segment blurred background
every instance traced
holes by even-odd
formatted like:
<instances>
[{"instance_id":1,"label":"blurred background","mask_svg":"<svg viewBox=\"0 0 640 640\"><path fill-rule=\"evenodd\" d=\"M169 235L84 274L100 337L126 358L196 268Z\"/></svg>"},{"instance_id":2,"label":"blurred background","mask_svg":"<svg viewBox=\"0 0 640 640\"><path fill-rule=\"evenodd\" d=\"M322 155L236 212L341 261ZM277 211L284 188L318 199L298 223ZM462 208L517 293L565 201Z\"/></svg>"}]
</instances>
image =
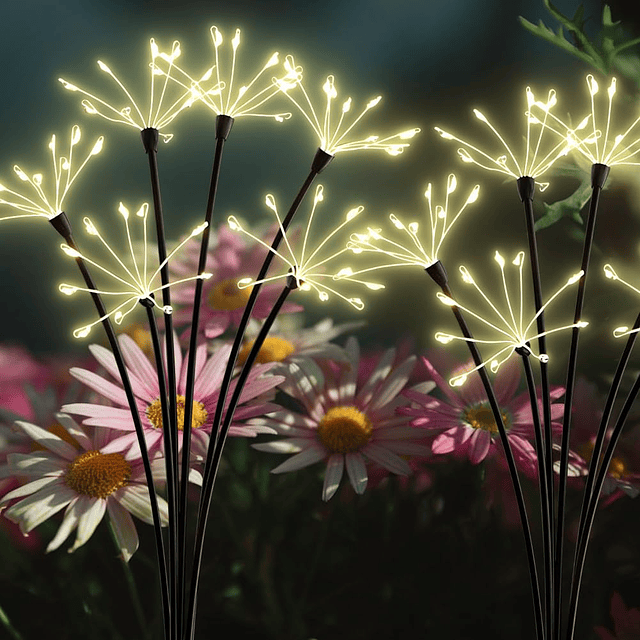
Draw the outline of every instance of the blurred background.
<instances>
[{"instance_id":1,"label":"blurred background","mask_svg":"<svg viewBox=\"0 0 640 640\"><path fill-rule=\"evenodd\" d=\"M5 4L0 32L1 69L0 178L13 186L15 162L31 173L49 168L48 143L53 132L62 145L73 123L81 123L86 141L104 133L105 149L87 168L65 206L81 242L80 217L88 214L105 227L113 220L120 200L135 208L150 197L146 158L135 130L83 114L78 95L63 90L56 78L62 77L100 95L120 99L117 89L96 66L96 59L104 60L127 85L147 87L148 40L152 35L166 51L174 38L182 42L182 64L197 71L211 65L213 54L208 27L215 23L229 38L236 26L243 28L239 73L259 67L271 52L292 53L305 70L306 87L317 96L327 73L335 74L339 101L351 94L355 108L381 93L384 101L372 112L362 132L391 133L415 126L423 128L404 154L396 158L380 152L341 155L320 178L326 189L322 215L335 220L358 203L366 206L366 222L384 224L391 211L418 220L425 212L424 188L432 181L435 198L444 192L447 173L457 172L460 195L479 181L483 186L479 201L448 239L444 256L451 272L461 262L492 279L494 249L510 253L525 247L524 224L514 185L492 175L475 172L458 160L454 144L444 142L432 129L438 125L479 144L493 143L471 113L478 107L515 141L523 134L524 88L529 84L540 96L557 87L562 107L585 109L585 65L530 34L518 23L518 15L556 27L541 1L451 0L384 2L380 0L331 0L321 3L242 0L232 3L181 1L72 1L61 4L38 0ZM90 302L63 297L56 288L62 280L77 279L74 265L60 253L58 239L43 219L4 222L0 231L0 341L24 343L37 353L85 349L71 337L71 329L94 317ZM215 217L220 224L231 212L253 222L269 220L263 197L271 191L284 208L303 180L317 143L299 114L284 124L249 118L237 122L225 154ZM200 105L174 124L175 140L161 148L160 167L168 237L176 239L202 218L206 197L214 142L212 113ZM367 296L365 336L382 344L394 343L399 334L411 333L420 345L433 346L433 323L449 322L447 311L433 304L433 287L418 270L407 269L380 277L389 284L387 290ZM565 221L540 235L541 252L562 257L562 267L548 261L542 275L550 278L547 291L575 270L580 251L566 253L571 223ZM544 195L549 202L569 196L577 182L559 180ZM597 33L601 12L600 1L585 2L586 25ZM329 311L337 320L353 319L357 312L337 301ZM628 242L629 226L625 226L620 251L636 258L636 243ZM578 6L574 0L558 0L558 9L572 16ZM409 314L402 300L413 289L418 289ZM327 315L329 308L311 302L310 314ZM598 233L607 234L616 225L602 226Z\"/></svg>"}]
</instances>

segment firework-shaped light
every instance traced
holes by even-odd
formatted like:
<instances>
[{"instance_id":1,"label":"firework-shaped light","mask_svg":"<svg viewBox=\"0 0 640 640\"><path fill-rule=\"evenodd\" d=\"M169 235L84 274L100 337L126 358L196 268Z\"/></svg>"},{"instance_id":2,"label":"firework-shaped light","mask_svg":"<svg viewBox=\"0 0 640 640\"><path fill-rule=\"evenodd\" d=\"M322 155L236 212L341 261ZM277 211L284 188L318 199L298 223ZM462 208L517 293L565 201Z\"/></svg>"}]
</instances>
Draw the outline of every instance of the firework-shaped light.
<instances>
[{"instance_id":1,"label":"firework-shaped light","mask_svg":"<svg viewBox=\"0 0 640 640\"><path fill-rule=\"evenodd\" d=\"M323 251L329 241L333 237L364 210L361 205L348 211L343 222L321 240L314 249L309 248L309 231L313 222L317 206L324 198L324 190L321 184L316 189L312 207L304 235L301 251L297 257L283 229L281 220L274 197L270 194L266 196L266 204L276 217L286 245L289 257L273 249L259 238L244 229L234 216L229 217L228 222L232 230L244 233L267 248L287 264L287 270L275 275L256 281L251 278L244 278L238 281L238 288L246 288L262 282L270 282L282 279L293 278L297 289L304 291L315 291L321 301L327 301L331 294L338 296L360 311L365 305L359 297L346 297L331 286L325 285L326 281L346 280L362 284L372 290L384 289L384 285L354 279L352 270L348 267L342 268L337 272L327 271L326 267L338 257L348 251L347 247L332 253Z\"/></svg>"},{"instance_id":2,"label":"firework-shaped light","mask_svg":"<svg viewBox=\"0 0 640 640\"><path fill-rule=\"evenodd\" d=\"M438 299L446 305L458 307L477 319L500 335L494 340L486 340L460 337L438 331L435 337L440 343L447 344L454 340L460 340L489 345L497 349L489 359L490 369L495 373L504 362L517 350L522 350L544 362L548 362L548 355L544 353L536 354L531 347L530 341L537 339L541 335L532 330L539 314L559 295L568 287L578 282L583 275L582 271L569 278L565 284L557 290L526 325L524 314L523 274L524 252L519 252L512 263L518 270L518 287L517 302L513 302L505 275L505 260L496 250L495 259L500 268L503 291L506 302L506 313L500 310L479 287L465 266L459 268L464 282L473 286L491 309L495 322L487 319L465 307L457 301L442 293L437 294ZM478 366L449 380L452 386L460 386L466 381L468 374L485 366L486 361ZM581 321L577 323L545 331L544 335L575 327L585 327L589 323Z\"/></svg>"},{"instance_id":3,"label":"firework-shaped light","mask_svg":"<svg viewBox=\"0 0 640 640\"><path fill-rule=\"evenodd\" d=\"M338 95L333 74L329 75L322 86L324 97L324 116L320 118L302 82L300 67L296 66L292 56L287 56L285 66L288 76L297 76L301 79L297 82L274 79L274 83L300 111L306 119L319 139L319 147L328 154L335 155L342 152L366 149L381 149L392 155L399 155L410 143L406 141L414 137L421 129L415 128L382 138L376 134L361 138L352 132L367 113L377 105L382 98L378 96L368 102L360 113L354 117L352 113L352 98L348 97L342 104L337 115L332 107ZM297 100L292 94L298 90L302 93L301 99Z\"/></svg>"},{"instance_id":4,"label":"firework-shaped light","mask_svg":"<svg viewBox=\"0 0 640 640\"><path fill-rule=\"evenodd\" d=\"M134 216L140 220L143 230L143 256L141 265L135 250L129 223L130 212L121 202L118 210L124 219L128 246L131 262L130 267L121 259L103 237L92 221L87 216L83 220L86 232L98 238L117 263L117 271L113 271L88 257L66 244L60 245L65 254L73 258L79 258L92 265L110 277L115 285L107 290L90 289L64 283L59 286L59 290L66 295L72 295L80 291L125 299L105 315L92 323L74 330L73 335L77 338L85 338L89 333L91 328L106 318L111 316L118 325L132 311L140 301L151 301L154 306L161 308L164 313L172 313L172 307L162 307L155 301L154 294L166 287L195 279L208 279L213 274L205 273L159 286L155 282L163 265L191 238L203 232L206 227L206 223L199 226L169 254L163 263L149 275L146 226L148 210L148 204L143 204Z\"/></svg>"},{"instance_id":5,"label":"firework-shaped light","mask_svg":"<svg viewBox=\"0 0 640 640\"><path fill-rule=\"evenodd\" d=\"M457 152L463 162L476 164L486 170L501 173L514 178L530 177L536 180L546 172L558 158L568 153L570 146L565 139L552 147L545 145L545 152L542 151L542 142L545 131L545 124L551 109L557 102L555 90L549 91L546 103L536 102L535 97L531 89L526 87L527 109L524 114L526 121L526 132L524 153L519 156L513 151L504 138L481 111L477 109L473 110L475 116L490 129L499 142L501 149L498 155L492 155L438 127L434 129L446 140L453 140L463 145ZM531 113L531 109L534 104L543 105L545 109L542 120ZM537 182L542 192L549 184ZM539 127L537 131L532 131L532 125Z\"/></svg>"},{"instance_id":6,"label":"firework-shaped light","mask_svg":"<svg viewBox=\"0 0 640 640\"><path fill-rule=\"evenodd\" d=\"M640 138L637 131L632 135L633 131L640 122L639 115L624 132L614 135L612 128L612 108L617 86L616 78L612 78L607 91L608 99L606 109L596 109L595 97L599 92L600 88L598 83L590 73L586 79L590 96L591 113L584 117L574 129L555 115L549 113L547 105L537 102L533 106L533 110L543 111L543 125L556 133L572 148L574 148L593 164L602 164L610 167L616 165L639 165L640 163L632 160L640 151Z\"/></svg>"},{"instance_id":7,"label":"firework-shaped light","mask_svg":"<svg viewBox=\"0 0 640 640\"><path fill-rule=\"evenodd\" d=\"M155 40L151 37L150 42L151 61L149 65L150 71L150 90L148 108L138 103L131 93L108 66L100 60L96 61L100 69L113 79L125 96L125 106L118 107L61 78L59 80L67 90L87 96L81 103L86 113L100 116L112 122L121 123L142 130L149 128L157 129L165 143L172 138L173 134L162 132L164 128L171 123L182 110L191 106L194 100L191 90L175 92L169 89L169 79L174 62L180 55L180 43L174 40L170 53L161 52ZM161 72L159 65L161 60L165 67Z\"/></svg>"},{"instance_id":8,"label":"firework-shaped light","mask_svg":"<svg viewBox=\"0 0 640 640\"><path fill-rule=\"evenodd\" d=\"M68 155L64 156L58 154L56 144L56 136L53 135L48 145L51 154L53 171L51 176L45 176L41 173L36 173L30 176L18 165L14 165L13 170L21 181L28 184L32 190L32 195L27 195L11 189L0 183L0 205L4 205L20 211L20 214L0 217L1 220L25 217L43 217L50 219L62 212L64 201L77 178L91 158L102 151L104 137L99 136L90 151L78 167L74 168L74 147L81 141L81 130L78 125L74 125L71 130Z\"/></svg>"},{"instance_id":9,"label":"firework-shaped light","mask_svg":"<svg viewBox=\"0 0 640 640\"><path fill-rule=\"evenodd\" d=\"M354 275L378 269L409 265L422 267L426 269L438 261L440 249L445 238L455 223L469 205L477 201L481 185L475 185L462 205L452 210L450 200L458 185L455 174L450 174L447 179L446 194L441 204L434 204L432 194L432 184L429 183L424 194L427 204L428 220L430 227L430 233L425 234L424 242L421 238L420 223L416 221L405 224L394 214L390 214L390 219L396 229L404 234L410 241L394 240L383 235L380 229L368 228L367 233L353 233L346 247L357 254L366 253L381 254L392 261L355 272Z\"/></svg>"}]
</instances>

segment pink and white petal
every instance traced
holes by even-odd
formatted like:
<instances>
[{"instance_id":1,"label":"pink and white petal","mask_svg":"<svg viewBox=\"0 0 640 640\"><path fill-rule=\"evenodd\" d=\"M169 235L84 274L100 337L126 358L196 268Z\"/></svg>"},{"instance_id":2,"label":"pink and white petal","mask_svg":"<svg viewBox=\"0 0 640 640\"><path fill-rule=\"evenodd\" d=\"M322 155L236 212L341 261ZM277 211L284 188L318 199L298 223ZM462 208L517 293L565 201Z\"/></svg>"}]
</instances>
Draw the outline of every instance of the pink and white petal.
<instances>
[{"instance_id":1,"label":"pink and white petal","mask_svg":"<svg viewBox=\"0 0 640 640\"><path fill-rule=\"evenodd\" d=\"M375 428L373 432L373 437L375 441L384 440L415 439L421 439L425 437L424 431L411 426L390 426L392 427Z\"/></svg>"},{"instance_id":2,"label":"pink and white petal","mask_svg":"<svg viewBox=\"0 0 640 640\"><path fill-rule=\"evenodd\" d=\"M127 563L138 548L139 542L135 525L128 511L122 507L116 499L111 498L107 500L107 508L110 518L111 526L121 551L123 560Z\"/></svg>"},{"instance_id":3,"label":"pink and white petal","mask_svg":"<svg viewBox=\"0 0 640 640\"><path fill-rule=\"evenodd\" d=\"M304 449L309 444L309 440L304 438L292 438L288 439L278 440L272 442L252 444L251 447L259 451L272 453L289 454L293 454L298 453Z\"/></svg>"},{"instance_id":4,"label":"pink and white petal","mask_svg":"<svg viewBox=\"0 0 640 640\"><path fill-rule=\"evenodd\" d=\"M78 452L76 448L65 442L60 438L54 434L28 422L20 421L16 421L15 426L19 427L22 431L34 441L67 460L72 461L77 457Z\"/></svg>"},{"instance_id":5,"label":"pink and white petal","mask_svg":"<svg viewBox=\"0 0 640 640\"><path fill-rule=\"evenodd\" d=\"M464 445L474 433L473 429L463 426L455 427L437 436L432 443L432 452L435 454L443 454L450 453Z\"/></svg>"},{"instance_id":6,"label":"pink and white petal","mask_svg":"<svg viewBox=\"0 0 640 640\"><path fill-rule=\"evenodd\" d=\"M89 345L89 350L101 366L106 369L109 374L121 385L121 377L113 353L104 347L96 344Z\"/></svg>"},{"instance_id":7,"label":"pink and white petal","mask_svg":"<svg viewBox=\"0 0 640 640\"><path fill-rule=\"evenodd\" d=\"M85 385L105 398L121 406L127 406L128 402L127 397L123 388L90 371L81 368L73 367L68 371L71 375Z\"/></svg>"},{"instance_id":8,"label":"pink and white petal","mask_svg":"<svg viewBox=\"0 0 640 640\"><path fill-rule=\"evenodd\" d=\"M195 358L196 360L194 370L195 374L193 379L197 381L200 372L206 361L207 357L207 346L205 342L202 342L196 349ZM186 392L186 383L188 367L190 357L189 353L188 356L184 358L181 372L177 382L178 389L178 393L184 395Z\"/></svg>"},{"instance_id":9,"label":"pink and white petal","mask_svg":"<svg viewBox=\"0 0 640 640\"><path fill-rule=\"evenodd\" d=\"M357 340L352 336L347 339L345 346L345 351L348 357L348 365L345 369L340 379L339 392L339 396L337 400L352 400L356 394L358 372L359 368L360 353Z\"/></svg>"},{"instance_id":10,"label":"pink and white petal","mask_svg":"<svg viewBox=\"0 0 640 640\"><path fill-rule=\"evenodd\" d=\"M439 388L441 390L454 406L460 407L462 404L460 397L454 392L448 382L440 375L436 369L426 357L422 357L422 362L426 370L427 377L434 381Z\"/></svg>"},{"instance_id":11,"label":"pink and white petal","mask_svg":"<svg viewBox=\"0 0 640 640\"><path fill-rule=\"evenodd\" d=\"M468 452L469 458L472 464L478 464L485 458L489 450L491 443L491 436L490 432L480 429L476 429L469 440L469 445Z\"/></svg>"},{"instance_id":12,"label":"pink and white petal","mask_svg":"<svg viewBox=\"0 0 640 640\"><path fill-rule=\"evenodd\" d=\"M356 400L362 405L368 404L373 394L382 382L388 377L391 372L393 363L395 356L395 349L388 349L382 355L368 378L357 393Z\"/></svg>"},{"instance_id":13,"label":"pink and white petal","mask_svg":"<svg viewBox=\"0 0 640 640\"><path fill-rule=\"evenodd\" d=\"M531 443L515 434L510 433L508 437L516 463L531 477L536 477L537 473L537 457L535 449Z\"/></svg>"},{"instance_id":14,"label":"pink and white petal","mask_svg":"<svg viewBox=\"0 0 640 640\"><path fill-rule=\"evenodd\" d=\"M177 335L174 330L173 337L171 343L174 353L175 370L176 374L176 380L182 368L182 352ZM167 361L167 342L166 335L163 339L163 353L165 364Z\"/></svg>"},{"instance_id":15,"label":"pink and white petal","mask_svg":"<svg viewBox=\"0 0 640 640\"><path fill-rule=\"evenodd\" d=\"M159 451L162 444L163 435L161 430L145 430L145 441L148 451L151 457L155 452ZM137 435L137 433L135 439L132 437L132 443L130 448L125 455L125 460L132 461L141 458L141 451Z\"/></svg>"},{"instance_id":16,"label":"pink and white petal","mask_svg":"<svg viewBox=\"0 0 640 640\"><path fill-rule=\"evenodd\" d=\"M78 521L76 539L73 545L68 552L73 552L81 546L85 544L93 534L98 525L102 519L106 510L106 500L101 498L96 498L85 496L81 496L77 504L81 514Z\"/></svg>"},{"instance_id":17,"label":"pink and white petal","mask_svg":"<svg viewBox=\"0 0 640 640\"><path fill-rule=\"evenodd\" d=\"M146 486L130 485L117 491L114 496L126 510L141 520L149 524L153 524L153 521L148 490ZM157 496L159 514L162 527L168 523L168 506L165 500L159 496Z\"/></svg>"},{"instance_id":18,"label":"pink and white petal","mask_svg":"<svg viewBox=\"0 0 640 640\"><path fill-rule=\"evenodd\" d=\"M54 537L47 546L46 551L48 553L59 548L62 543L66 540L78 523L80 513L77 507L79 501L79 497L76 498L70 502L65 511L63 520Z\"/></svg>"},{"instance_id":19,"label":"pink and white petal","mask_svg":"<svg viewBox=\"0 0 640 640\"><path fill-rule=\"evenodd\" d=\"M412 356L396 367L380 387L376 390L375 395L368 407L370 411L375 411L391 402L400 392L406 385L412 372L415 368L416 358Z\"/></svg>"},{"instance_id":20,"label":"pink and white petal","mask_svg":"<svg viewBox=\"0 0 640 640\"><path fill-rule=\"evenodd\" d=\"M78 495L66 486L59 478L54 478L55 482L51 483L9 508L4 515L10 520L19 524L22 532L27 533L66 506L66 505Z\"/></svg>"},{"instance_id":21,"label":"pink and white petal","mask_svg":"<svg viewBox=\"0 0 640 640\"><path fill-rule=\"evenodd\" d=\"M320 444L314 443L308 443L307 448L293 456L270 471L273 473L283 473L297 470L313 464L327 457L327 452Z\"/></svg>"},{"instance_id":22,"label":"pink and white petal","mask_svg":"<svg viewBox=\"0 0 640 640\"><path fill-rule=\"evenodd\" d=\"M229 315L216 315L208 319L204 327L204 334L207 339L213 339L223 334L229 325L230 321Z\"/></svg>"},{"instance_id":23,"label":"pink and white petal","mask_svg":"<svg viewBox=\"0 0 640 640\"><path fill-rule=\"evenodd\" d=\"M83 450L89 450L93 448L93 443L84 430L72 417L64 413L56 413L55 416L58 421L65 429L78 443Z\"/></svg>"},{"instance_id":24,"label":"pink and white petal","mask_svg":"<svg viewBox=\"0 0 640 640\"><path fill-rule=\"evenodd\" d=\"M127 367L133 374L144 393L139 393L135 390L136 395L151 402L159 396L158 378L156 369L149 360L142 350L132 338L126 334L119 335L119 344Z\"/></svg>"},{"instance_id":25,"label":"pink and white petal","mask_svg":"<svg viewBox=\"0 0 640 640\"><path fill-rule=\"evenodd\" d=\"M394 453L384 447L370 441L361 451L366 457L394 473L401 475L410 475L411 469L405 461Z\"/></svg>"},{"instance_id":26,"label":"pink and white petal","mask_svg":"<svg viewBox=\"0 0 640 640\"><path fill-rule=\"evenodd\" d=\"M63 475L66 470L67 464L58 458L47 452L39 452L37 455L33 453L25 454L20 453L8 454L7 457L9 475L27 476L52 477Z\"/></svg>"},{"instance_id":27,"label":"pink and white petal","mask_svg":"<svg viewBox=\"0 0 640 640\"><path fill-rule=\"evenodd\" d=\"M368 481L368 477L365 463L360 453L347 453L345 457L346 468L350 482L356 493L360 495L364 493Z\"/></svg>"},{"instance_id":28,"label":"pink and white petal","mask_svg":"<svg viewBox=\"0 0 640 640\"><path fill-rule=\"evenodd\" d=\"M493 383L494 391L499 405L505 405L514 397L519 385L521 377L521 366L517 359L511 359L501 366L496 375Z\"/></svg>"},{"instance_id":29,"label":"pink and white petal","mask_svg":"<svg viewBox=\"0 0 640 640\"><path fill-rule=\"evenodd\" d=\"M43 488L53 483L62 484L59 475L57 476L50 476L39 478L38 479L20 486L4 495L0 501L0 506L14 499L34 494Z\"/></svg>"},{"instance_id":30,"label":"pink and white petal","mask_svg":"<svg viewBox=\"0 0 640 640\"><path fill-rule=\"evenodd\" d=\"M334 495L338 488L344 471L344 455L335 453L328 457L323 486L322 497L323 501L327 501Z\"/></svg>"},{"instance_id":31,"label":"pink and white petal","mask_svg":"<svg viewBox=\"0 0 640 640\"><path fill-rule=\"evenodd\" d=\"M105 424L97 423L101 426L130 430L134 428L133 422L129 409L118 408L110 406L87 403L71 403L62 406L63 411L95 419L93 423L83 422L86 424L95 424L95 420L101 421Z\"/></svg>"},{"instance_id":32,"label":"pink and white petal","mask_svg":"<svg viewBox=\"0 0 640 640\"><path fill-rule=\"evenodd\" d=\"M194 391L194 395L201 398L211 396L214 392L219 390L222 382L228 359L231 349L231 345L223 345L217 349L215 353L209 358L195 382Z\"/></svg>"},{"instance_id":33,"label":"pink and white petal","mask_svg":"<svg viewBox=\"0 0 640 640\"><path fill-rule=\"evenodd\" d=\"M120 453L129 449L133 443L137 442L137 434L134 432L130 432L111 440L100 449L100 452L105 454L116 453Z\"/></svg>"}]
</instances>

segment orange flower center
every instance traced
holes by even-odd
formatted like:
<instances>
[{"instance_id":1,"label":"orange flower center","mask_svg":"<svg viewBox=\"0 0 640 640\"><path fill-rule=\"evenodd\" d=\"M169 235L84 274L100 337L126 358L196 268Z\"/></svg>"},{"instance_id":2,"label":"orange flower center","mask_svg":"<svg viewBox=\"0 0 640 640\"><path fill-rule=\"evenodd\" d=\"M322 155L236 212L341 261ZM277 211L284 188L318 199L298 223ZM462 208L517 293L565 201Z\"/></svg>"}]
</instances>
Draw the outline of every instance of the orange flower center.
<instances>
[{"instance_id":1,"label":"orange flower center","mask_svg":"<svg viewBox=\"0 0 640 640\"><path fill-rule=\"evenodd\" d=\"M275 336L273 337L267 337L264 342L257 355L256 362L261 364L273 362L280 362L295 352L295 347L292 343L285 339L280 337ZM246 360L256 340L252 340L244 343L244 344L238 355L238 364L243 364Z\"/></svg>"},{"instance_id":2,"label":"orange flower center","mask_svg":"<svg viewBox=\"0 0 640 640\"><path fill-rule=\"evenodd\" d=\"M106 498L118 489L126 485L131 475L131 467L122 454L118 453L103 454L96 450L92 450L83 453L69 464L65 477L65 482L69 488L81 494L96 498Z\"/></svg>"},{"instance_id":3,"label":"orange flower center","mask_svg":"<svg viewBox=\"0 0 640 640\"><path fill-rule=\"evenodd\" d=\"M208 297L209 306L216 310L227 311L231 311L244 308L250 296L252 287L240 289L237 285L237 279L226 279L214 285Z\"/></svg>"},{"instance_id":4,"label":"orange flower center","mask_svg":"<svg viewBox=\"0 0 640 640\"><path fill-rule=\"evenodd\" d=\"M608 471L609 475L618 480L623 478L629 474L629 470L628 465L624 458L615 455L611 460ZM589 442L581 444L577 449L579 453L587 463L590 463L593 455L593 451L595 446L595 442L589 441Z\"/></svg>"},{"instance_id":5,"label":"orange flower center","mask_svg":"<svg viewBox=\"0 0 640 640\"><path fill-rule=\"evenodd\" d=\"M483 405L479 405L468 409L463 413L463 419L470 427L487 431L491 433L498 433L498 428L492 411L490 407ZM508 429L508 417L505 413L501 413L505 429Z\"/></svg>"},{"instance_id":6,"label":"orange flower center","mask_svg":"<svg viewBox=\"0 0 640 640\"><path fill-rule=\"evenodd\" d=\"M334 453L350 453L360 449L369 442L373 430L371 422L366 415L353 406L338 406L329 409L318 425L317 430L320 440L325 447Z\"/></svg>"},{"instance_id":7,"label":"orange flower center","mask_svg":"<svg viewBox=\"0 0 640 640\"><path fill-rule=\"evenodd\" d=\"M146 415L155 428L163 429L162 411L160 399L156 399L146 410ZM191 429L196 429L204 425L208 417L208 413L201 402L194 400L191 424ZM177 412L178 430L184 430L185 404L185 397L182 395L177 395Z\"/></svg>"}]
</instances>

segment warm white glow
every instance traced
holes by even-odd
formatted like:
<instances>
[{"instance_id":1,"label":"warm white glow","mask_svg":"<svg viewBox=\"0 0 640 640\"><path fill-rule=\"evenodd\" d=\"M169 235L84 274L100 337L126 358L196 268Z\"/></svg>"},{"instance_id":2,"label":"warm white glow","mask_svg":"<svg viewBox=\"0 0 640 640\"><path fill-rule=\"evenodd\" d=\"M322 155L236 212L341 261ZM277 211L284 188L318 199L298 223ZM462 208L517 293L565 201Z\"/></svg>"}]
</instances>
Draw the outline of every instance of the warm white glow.
<instances>
[{"instance_id":1,"label":"warm white glow","mask_svg":"<svg viewBox=\"0 0 640 640\"><path fill-rule=\"evenodd\" d=\"M624 132L613 135L611 123L612 119L612 106L617 87L616 77L612 78L607 91L607 104L605 108L596 109L595 97L600 91L600 87L594 77L590 74L586 77L590 98L591 113L583 118L576 128L572 128L557 116L548 113L546 106L540 103L534 103L533 108L543 112L545 120L544 126L555 133L568 143L571 149L575 149L585 157L593 164L598 163L610 166L619 165L640 165L640 162L631 160L640 152L640 138L638 132L631 137L632 132L640 122L639 115ZM622 144L624 139L628 140L626 144Z\"/></svg>"},{"instance_id":2,"label":"warm white glow","mask_svg":"<svg viewBox=\"0 0 640 640\"><path fill-rule=\"evenodd\" d=\"M539 315L547 308L550 303L568 287L578 282L584 274L582 271L570 277L547 301L529 322L525 324L523 282L524 252L519 252L511 263L517 270L518 290L517 296L512 296L505 272L508 263L497 250L493 258L500 268L504 302L501 309L489 299L472 277L466 267L461 266L460 270L464 282L473 286L491 310L490 319L483 317L442 293L437 293L437 298L445 305L458 307L499 334L496 339L488 340L455 336L447 333L438 332L435 337L441 343L446 344L454 340L490 345L492 349L497 349L488 360L479 365L452 378L449 383L454 386L463 385L469 374L489 364L491 371L495 373L505 361L509 359L516 349L523 348L542 362L548 362L548 354L543 353L537 354L530 345L532 341L549 334L571 328L584 328L589 324L584 321L548 330L541 334L535 332L534 325Z\"/></svg>"},{"instance_id":3,"label":"warm white glow","mask_svg":"<svg viewBox=\"0 0 640 640\"><path fill-rule=\"evenodd\" d=\"M344 221L324 237L314 248L310 248L309 234L314 218L317 206L324 198L324 187L318 184L304 235L301 249L297 257L284 230L274 197L270 194L266 196L265 201L268 207L276 217L288 255L275 251L264 241L243 228L239 221L233 215L228 218L229 229L243 233L262 245L281 259L286 264L286 270L282 272L257 281L250 278L244 278L238 281L238 287L242 289L256 284L281 280L293 275L299 290L304 291L315 291L321 301L328 301L331 293L344 300L360 311L365 307L363 301L357 297L347 297L325 283L329 279L332 283L336 281L348 281L361 284L372 290L383 289L384 285L360 280L353 277L354 273L350 267L343 267L334 272L330 272L323 270L334 260L348 251L346 247L336 252L327 254L323 250L331 239L364 210L362 206L353 208L346 213Z\"/></svg>"},{"instance_id":4,"label":"warm white glow","mask_svg":"<svg viewBox=\"0 0 640 640\"><path fill-rule=\"evenodd\" d=\"M155 284L162 268L171 258L193 235L191 234L175 247L153 273L149 274L146 226L149 208L146 202L137 211L132 219L141 221L142 233L143 258L141 265L135 249L130 227L130 212L124 204L120 202L118 210L125 223L128 256L124 259L120 258L102 235L94 223L87 216L83 220L87 234L98 238L104 247L117 264L115 272L65 244L60 245L63 251L69 257L80 259L107 275L114 281L113 288L106 290L85 288L64 283L59 285L60 292L69 296L79 292L97 293L106 296L116 296L124 300L99 319L89 324L74 330L73 335L77 338L87 337L93 326L112 316L119 325L141 300L152 300L153 304L164 313L169 314L173 311L172 307L159 305L152 295L167 287L196 279L209 279L213 274L206 273L172 282L164 286ZM201 233L208 224L204 223L194 231Z\"/></svg>"},{"instance_id":5,"label":"warm white glow","mask_svg":"<svg viewBox=\"0 0 640 640\"><path fill-rule=\"evenodd\" d=\"M440 249L445 238L468 205L477 201L481 185L475 185L462 205L450 211L450 195L454 193L459 186L455 174L450 174L447 179L447 184L444 198L437 205L432 200L433 184L429 183L424 194L427 204L427 211L430 231L425 234L426 238L420 237L420 222L415 221L405 224L394 214L389 215L394 228L402 232L409 241L394 240L383 235L381 230L369 228L367 233L353 233L346 247L356 254L367 253L379 254L391 259L391 261L355 272L359 274L378 269L407 265L425 268L433 264L439 259Z\"/></svg>"},{"instance_id":6,"label":"warm white glow","mask_svg":"<svg viewBox=\"0 0 640 640\"><path fill-rule=\"evenodd\" d=\"M292 56L286 56L285 67L290 74L297 74L298 81L293 82L289 79L273 79L274 85L285 94L303 115L312 128L319 141L319 147L331 156L342 152L366 149L381 149L392 155L399 155L410 143L400 141L411 139L419 132L420 128L413 128L381 139L378 135L370 135L364 138L354 138L352 132L368 111L374 108L381 101L381 95L370 100L360 114L351 118L346 115L351 114L352 98L348 97L336 110L338 114L334 113L334 103L338 95L334 75L329 75L322 86L324 115L320 117L309 96L302 82L302 68L296 65ZM301 99L296 99L292 94L297 91L302 93Z\"/></svg>"},{"instance_id":7,"label":"warm white glow","mask_svg":"<svg viewBox=\"0 0 640 640\"><path fill-rule=\"evenodd\" d=\"M0 191L4 195L0 199L0 206L4 205L22 212L21 214L0 217L0 220L27 217L43 217L50 219L62 212L64 201L77 178L92 156L96 155L101 151L103 143L102 135L96 140L91 150L78 167L74 169L74 147L80 143L82 135L79 125L74 125L71 130L69 147L66 155L57 154L56 135L53 135L48 145L52 162L52 173L45 178L42 173L35 173L30 177L17 164L12 168L20 181L28 183L34 192L30 197L0 184Z\"/></svg>"},{"instance_id":8,"label":"warm white glow","mask_svg":"<svg viewBox=\"0 0 640 640\"><path fill-rule=\"evenodd\" d=\"M640 290L619 277L617 273L609 263L604 266L604 273L607 279L620 282L621 283L635 292L640 295ZM614 337L618 338L635 333L639 332L640 328L636 329L630 329L626 326L622 326L615 329L613 332Z\"/></svg>"},{"instance_id":9,"label":"warm white glow","mask_svg":"<svg viewBox=\"0 0 640 640\"><path fill-rule=\"evenodd\" d=\"M164 142L168 142L174 135L163 131L166 126L173 121L180 112L193 104L194 98L190 89L178 91L169 89L169 81L175 61L181 54L179 41L174 41L170 53L160 52L157 44L152 37L150 41L151 60L149 64L150 72L150 90L148 100L148 109L142 106L108 66L103 61L97 60L98 67L114 81L124 95L125 101L123 107L110 103L61 78L58 79L67 90L80 93L90 99L83 99L81 103L86 113L99 116L112 122L121 123L138 129L153 128L158 130Z\"/></svg>"},{"instance_id":10,"label":"warm white glow","mask_svg":"<svg viewBox=\"0 0 640 640\"><path fill-rule=\"evenodd\" d=\"M264 73L279 63L279 53L273 53L254 77L244 84L239 85L237 79L237 53L241 40L241 30L236 28L234 37L231 41L231 50L225 64L221 63L220 49L224 42L223 35L216 26L211 26L210 33L215 52L215 64L207 69L202 75L196 78L175 64L167 70L156 67L158 73L165 74L185 91L190 92L193 100L200 100L217 115L225 115L235 118L246 116L266 117L281 122L291 117L291 113L263 113L262 106L280 92L279 88L273 83L270 74ZM299 81L301 70L287 68L285 64L285 74L276 81L288 84L294 84Z\"/></svg>"},{"instance_id":11,"label":"warm white glow","mask_svg":"<svg viewBox=\"0 0 640 640\"><path fill-rule=\"evenodd\" d=\"M526 132L524 154L518 157L508 144L504 138L483 113L476 109L472 110L477 119L489 128L502 147L500 155L492 155L483 151L477 147L437 127L435 129L443 139L455 141L465 146L457 150L462 162L475 164L486 170L501 173L515 178L530 177L535 179L542 192L549 184L538 182L538 178L544 174L553 164L557 159L567 154L571 146L565 139L554 146L541 157L542 138L545 131L545 124L551 109L557 102L555 90L549 91L546 103L536 103L533 92L527 86L526 91L527 109L524 114L526 119ZM530 109L533 104L542 104L545 108L542 121L531 114ZM539 126L538 132L534 134L532 130L532 125Z\"/></svg>"}]
</instances>

